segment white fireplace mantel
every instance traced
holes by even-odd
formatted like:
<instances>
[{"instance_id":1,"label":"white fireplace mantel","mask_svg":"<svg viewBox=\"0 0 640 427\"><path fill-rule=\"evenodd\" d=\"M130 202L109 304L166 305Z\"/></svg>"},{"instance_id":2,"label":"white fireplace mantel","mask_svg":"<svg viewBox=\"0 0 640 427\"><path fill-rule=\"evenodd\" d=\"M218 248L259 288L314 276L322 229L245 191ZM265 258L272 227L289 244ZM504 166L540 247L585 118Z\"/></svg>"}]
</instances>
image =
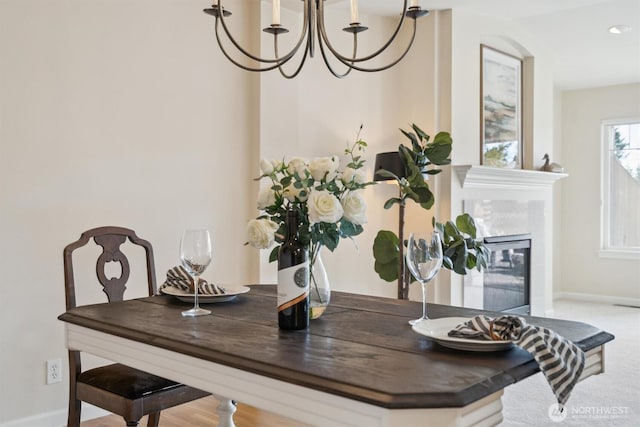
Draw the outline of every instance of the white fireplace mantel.
<instances>
[{"instance_id":1,"label":"white fireplace mantel","mask_svg":"<svg viewBox=\"0 0 640 427\"><path fill-rule=\"evenodd\" d=\"M488 189L533 190L540 190L546 188L550 188L556 181L569 176L565 173L558 173L529 170L501 168L473 165L452 165L463 189Z\"/></svg>"},{"instance_id":2,"label":"white fireplace mantel","mask_svg":"<svg viewBox=\"0 0 640 427\"><path fill-rule=\"evenodd\" d=\"M456 209L461 208L483 224L483 230L489 235L528 234L532 235L530 307L532 316L546 316L552 308L552 279L554 244L553 228L554 214L554 184L561 179L568 177L568 174L547 172L535 170L510 169L476 165L452 165L451 175L456 175L458 179L451 177L451 217L456 217L460 212ZM474 300L474 294L468 285L474 285L466 279L455 277L450 278L450 304L472 307L479 302Z\"/></svg>"}]
</instances>

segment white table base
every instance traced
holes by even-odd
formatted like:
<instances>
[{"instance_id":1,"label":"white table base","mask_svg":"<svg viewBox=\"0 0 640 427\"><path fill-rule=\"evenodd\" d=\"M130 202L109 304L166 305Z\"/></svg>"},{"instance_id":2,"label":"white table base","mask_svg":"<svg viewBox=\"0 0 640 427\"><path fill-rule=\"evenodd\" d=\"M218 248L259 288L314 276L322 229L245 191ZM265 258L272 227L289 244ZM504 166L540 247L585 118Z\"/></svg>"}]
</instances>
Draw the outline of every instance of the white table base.
<instances>
[{"instance_id":1,"label":"white table base","mask_svg":"<svg viewBox=\"0 0 640 427\"><path fill-rule=\"evenodd\" d=\"M65 323L68 348L86 352L210 392L218 398L220 403L216 410L220 418L220 427L234 427L233 418L236 408L232 401L222 396L232 396L234 400L311 425L325 427L367 426L371 427L452 426L494 426L502 422L501 390L462 408L400 409L389 409L318 391L233 368L72 324ZM603 371L604 365L602 346L587 352L587 366L583 378Z\"/></svg>"}]
</instances>

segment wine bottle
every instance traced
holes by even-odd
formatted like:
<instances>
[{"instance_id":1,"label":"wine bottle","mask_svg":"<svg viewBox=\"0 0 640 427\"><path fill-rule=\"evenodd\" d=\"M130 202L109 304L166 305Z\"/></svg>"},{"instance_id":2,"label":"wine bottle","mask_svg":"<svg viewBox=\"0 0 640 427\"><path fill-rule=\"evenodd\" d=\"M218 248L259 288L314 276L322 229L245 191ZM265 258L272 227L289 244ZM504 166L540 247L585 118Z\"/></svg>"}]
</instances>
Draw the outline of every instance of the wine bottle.
<instances>
[{"instance_id":1,"label":"wine bottle","mask_svg":"<svg viewBox=\"0 0 640 427\"><path fill-rule=\"evenodd\" d=\"M298 330L307 328L309 324L309 269L308 248L299 241L299 219L297 210L290 209L287 213L286 222L286 237L279 250L278 259L278 287L277 291L278 309L278 323L280 329L289 330Z\"/></svg>"}]
</instances>

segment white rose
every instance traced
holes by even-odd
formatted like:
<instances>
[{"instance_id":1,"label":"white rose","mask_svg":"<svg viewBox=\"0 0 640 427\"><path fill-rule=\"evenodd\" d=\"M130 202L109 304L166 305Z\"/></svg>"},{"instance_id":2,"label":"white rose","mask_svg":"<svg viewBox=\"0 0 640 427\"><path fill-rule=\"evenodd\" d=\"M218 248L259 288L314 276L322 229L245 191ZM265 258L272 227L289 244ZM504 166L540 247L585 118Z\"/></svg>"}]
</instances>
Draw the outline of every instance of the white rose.
<instances>
[{"instance_id":1,"label":"white rose","mask_svg":"<svg viewBox=\"0 0 640 427\"><path fill-rule=\"evenodd\" d=\"M314 224L319 222L334 223L338 222L341 218L343 214L343 208L338 199L334 195L327 191L311 191L307 202L310 224Z\"/></svg>"},{"instance_id":2,"label":"white rose","mask_svg":"<svg viewBox=\"0 0 640 427\"><path fill-rule=\"evenodd\" d=\"M252 247L260 249L265 249L271 246L275 240L275 233L279 226L274 222L268 219L255 219L250 221L247 226L247 240Z\"/></svg>"},{"instance_id":3,"label":"white rose","mask_svg":"<svg viewBox=\"0 0 640 427\"><path fill-rule=\"evenodd\" d=\"M362 169L355 169L348 167L342 172L342 176L341 178L343 183L346 184L352 183L363 184L366 180L366 175Z\"/></svg>"},{"instance_id":4,"label":"white rose","mask_svg":"<svg viewBox=\"0 0 640 427\"><path fill-rule=\"evenodd\" d=\"M260 162L260 168L262 172L263 175L269 175L274 172L274 167L273 162L267 161L269 160L262 159Z\"/></svg>"},{"instance_id":5,"label":"white rose","mask_svg":"<svg viewBox=\"0 0 640 427\"><path fill-rule=\"evenodd\" d=\"M257 202L257 208L260 210L264 210L269 206L274 204L276 200L274 191L269 187L262 187L258 195Z\"/></svg>"},{"instance_id":6,"label":"white rose","mask_svg":"<svg viewBox=\"0 0 640 427\"><path fill-rule=\"evenodd\" d=\"M313 159L309 164L309 169L312 176L314 180L319 181L326 178L326 181L330 181L334 179L337 174L337 170L339 166L339 158L335 156L331 157L325 157Z\"/></svg>"},{"instance_id":7,"label":"white rose","mask_svg":"<svg viewBox=\"0 0 640 427\"><path fill-rule=\"evenodd\" d=\"M289 186L285 188L283 192L283 196L291 202L295 202L296 198L300 201L306 201L308 198L308 188L296 188L293 183L289 185ZM301 195L301 192L305 193Z\"/></svg>"},{"instance_id":8,"label":"white rose","mask_svg":"<svg viewBox=\"0 0 640 427\"><path fill-rule=\"evenodd\" d=\"M359 192L349 192L343 199L341 202L344 212L344 218L350 222L357 225L362 225L367 222L366 213L366 204L364 199Z\"/></svg>"},{"instance_id":9,"label":"white rose","mask_svg":"<svg viewBox=\"0 0 640 427\"><path fill-rule=\"evenodd\" d=\"M287 172L292 176L296 171L300 177L303 178L305 177L305 172L307 168L307 162L304 158L296 157L289 161L287 168Z\"/></svg>"}]
</instances>

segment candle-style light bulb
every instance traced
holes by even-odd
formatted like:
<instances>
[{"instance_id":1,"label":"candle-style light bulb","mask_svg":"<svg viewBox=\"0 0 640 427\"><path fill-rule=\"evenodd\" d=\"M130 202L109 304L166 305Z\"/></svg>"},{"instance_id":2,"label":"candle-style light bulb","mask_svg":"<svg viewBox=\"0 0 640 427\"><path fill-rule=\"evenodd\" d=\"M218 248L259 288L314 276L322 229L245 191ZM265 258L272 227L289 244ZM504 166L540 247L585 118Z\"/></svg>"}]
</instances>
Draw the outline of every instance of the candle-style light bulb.
<instances>
[{"instance_id":1,"label":"candle-style light bulb","mask_svg":"<svg viewBox=\"0 0 640 427\"><path fill-rule=\"evenodd\" d=\"M280 0L273 0L272 19L272 25L280 25Z\"/></svg>"},{"instance_id":2,"label":"candle-style light bulb","mask_svg":"<svg viewBox=\"0 0 640 427\"><path fill-rule=\"evenodd\" d=\"M356 0L352 0L350 1L351 19L351 24L358 23L359 23L358 8L358 1Z\"/></svg>"},{"instance_id":3,"label":"candle-style light bulb","mask_svg":"<svg viewBox=\"0 0 640 427\"><path fill-rule=\"evenodd\" d=\"M419 7L418 0L411 0L410 3L409 7L411 8L415 7Z\"/></svg>"}]
</instances>

